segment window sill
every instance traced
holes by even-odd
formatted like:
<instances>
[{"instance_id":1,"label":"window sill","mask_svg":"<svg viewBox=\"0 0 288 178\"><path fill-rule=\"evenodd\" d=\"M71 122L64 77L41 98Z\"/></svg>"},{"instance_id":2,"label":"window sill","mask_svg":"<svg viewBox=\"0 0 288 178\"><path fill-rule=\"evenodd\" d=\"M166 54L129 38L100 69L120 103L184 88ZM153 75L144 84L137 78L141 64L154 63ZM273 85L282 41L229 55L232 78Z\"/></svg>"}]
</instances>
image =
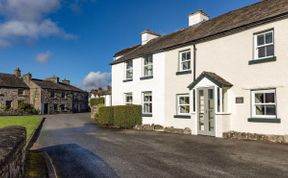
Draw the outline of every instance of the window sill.
<instances>
[{"instance_id":1,"label":"window sill","mask_svg":"<svg viewBox=\"0 0 288 178\"><path fill-rule=\"evenodd\" d=\"M191 74L193 72L190 70L186 71L180 71L176 72L176 75L180 75Z\"/></svg>"},{"instance_id":2,"label":"window sill","mask_svg":"<svg viewBox=\"0 0 288 178\"><path fill-rule=\"evenodd\" d=\"M183 119L191 119L191 116L185 115L174 115L174 118Z\"/></svg>"},{"instance_id":3,"label":"window sill","mask_svg":"<svg viewBox=\"0 0 288 178\"><path fill-rule=\"evenodd\" d=\"M123 80L123 82L132 82L134 80L132 79L125 79L127 80Z\"/></svg>"},{"instance_id":4,"label":"window sill","mask_svg":"<svg viewBox=\"0 0 288 178\"><path fill-rule=\"evenodd\" d=\"M144 80L153 79L153 76L143 76L145 77L141 77L140 80Z\"/></svg>"},{"instance_id":5,"label":"window sill","mask_svg":"<svg viewBox=\"0 0 288 178\"><path fill-rule=\"evenodd\" d=\"M275 57L269 57L271 58L257 59L256 59L249 61L249 65L257 64L270 62L274 62L278 59Z\"/></svg>"},{"instance_id":6,"label":"window sill","mask_svg":"<svg viewBox=\"0 0 288 178\"><path fill-rule=\"evenodd\" d=\"M277 118L273 119L274 118L270 119L272 118L248 118L248 122L264 123L281 123L281 119Z\"/></svg>"},{"instance_id":7,"label":"window sill","mask_svg":"<svg viewBox=\"0 0 288 178\"><path fill-rule=\"evenodd\" d=\"M153 115L151 114L142 114L142 117L153 117Z\"/></svg>"}]
</instances>

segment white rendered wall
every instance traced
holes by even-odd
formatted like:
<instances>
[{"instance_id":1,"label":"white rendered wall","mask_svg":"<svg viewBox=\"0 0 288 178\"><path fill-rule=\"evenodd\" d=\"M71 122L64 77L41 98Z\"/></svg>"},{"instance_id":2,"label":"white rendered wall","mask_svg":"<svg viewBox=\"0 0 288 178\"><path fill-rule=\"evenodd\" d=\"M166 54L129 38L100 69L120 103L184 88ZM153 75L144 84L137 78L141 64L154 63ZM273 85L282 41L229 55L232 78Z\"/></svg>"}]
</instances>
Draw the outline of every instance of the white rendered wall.
<instances>
[{"instance_id":1,"label":"white rendered wall","mask_svg":"<svg viewBox=\"0 0 288 178\"><path fill-rule=\"evenodd\" d=\"M143 58L138 58L133 60L133 81L129 82L123 82L125 79L125 64L123 63L117 64L112 66L112 105L124 105L124 93L133 93L133 104L137 104L142 105L142 92L148 91L152 91L153 103L152 107L153 113L153 117L143 117L143 124L159 124L164 125L165 113L164 107L165 99L165 89L164 91L165 83L165 75L164 71L165 63L165 57L164 53L153 54L153 79L143 80L139 80L142 76L143 64Z\"/></svg>"}]
</instances>

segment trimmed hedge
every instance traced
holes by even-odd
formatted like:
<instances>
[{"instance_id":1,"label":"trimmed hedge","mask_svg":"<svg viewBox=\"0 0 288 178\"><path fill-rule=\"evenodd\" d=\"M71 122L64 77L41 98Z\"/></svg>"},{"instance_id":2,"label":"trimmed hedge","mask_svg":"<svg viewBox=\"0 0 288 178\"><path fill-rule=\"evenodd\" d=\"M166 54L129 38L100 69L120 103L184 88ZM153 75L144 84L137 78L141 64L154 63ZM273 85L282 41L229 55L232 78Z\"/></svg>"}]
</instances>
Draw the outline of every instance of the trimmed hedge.
<instances>
[{"instance_id":1,"label":"trimmed hedge","mask_svg":"<svg viewBox=\"0 0 288 178\"><path fill-rule=\"evenodd\" d=\"M98 111L95 115L96 120L97 124L98 124L105 127L111 127L113 124L113 108L111 107L100 107L98 110Z\"/></svg>"},{"instance_id":2,"label":"trimmed hedge","mask_svg":"<svg viewBox=\"0 0 288 178\"><path fill-rule=\"evenodd\" d=\"M104 127L115 127L127 129L132 128L137 125L141 125L142 123L142 106L138 105L126 105L124 106L120 106L102 107L99 109L99 113L96 114L96 122L100 125Z\"/></svg>"},{"instance_id":3,"label":"trimmed hedge","mask_svg":"<svg viewBox=\"0 0 288 178\"><path fill-rule=\"evenodd\" d=\"M95 106L103 104L105 104L105 98L101 97L102 98L94 98L90 100L90 106Z\"/></svg>"}]
</instances>

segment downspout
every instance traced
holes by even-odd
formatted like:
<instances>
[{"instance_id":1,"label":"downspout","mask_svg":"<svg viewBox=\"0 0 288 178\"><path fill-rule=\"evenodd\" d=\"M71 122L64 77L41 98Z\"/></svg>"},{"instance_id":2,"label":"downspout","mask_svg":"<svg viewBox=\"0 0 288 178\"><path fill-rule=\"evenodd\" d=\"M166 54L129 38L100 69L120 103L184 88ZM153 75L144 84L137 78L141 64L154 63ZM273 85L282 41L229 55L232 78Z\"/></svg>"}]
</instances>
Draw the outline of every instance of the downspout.
<instances>
[{"instance_id":1,"label":"downspout","mask_svg":"<svg viewBox=\"0 0 288 178\"><path fill-rule=\"evenodd\" d=\"M197 52L196 44L193 44L193 81L197 80L196 79L196 60L197 62L196 58L197 54L196 56Z\"/></svg>"}]
</instances>

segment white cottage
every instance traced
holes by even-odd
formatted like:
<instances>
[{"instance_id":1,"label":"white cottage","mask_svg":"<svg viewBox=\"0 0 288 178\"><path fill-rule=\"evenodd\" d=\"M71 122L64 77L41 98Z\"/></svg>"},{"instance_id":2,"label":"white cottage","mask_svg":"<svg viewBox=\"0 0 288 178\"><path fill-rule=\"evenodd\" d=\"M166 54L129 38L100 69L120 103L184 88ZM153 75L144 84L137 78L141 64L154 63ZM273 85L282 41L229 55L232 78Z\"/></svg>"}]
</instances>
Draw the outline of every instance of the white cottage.
<instances>
[{"instance_id":1,"label":"white cottage","mask_svg":"<svg viewBox=\"0 0 288 178\"><path fill-rule=\"evenodd\" d=\"M185 29L163 36L145 29L142 35L142 44L125 49L115 54L115 58L112 64L112 105L139 104L143 105L143 124L159 124L165 126L172 126L176 128L191 128L192 134L222 137L224 132L232 131L265 134L288 135L288 35L288 0L266 0L225 14L209 20L208 15L202 11L189 15L189 26Z\"/></svg>"}]
</instances>

